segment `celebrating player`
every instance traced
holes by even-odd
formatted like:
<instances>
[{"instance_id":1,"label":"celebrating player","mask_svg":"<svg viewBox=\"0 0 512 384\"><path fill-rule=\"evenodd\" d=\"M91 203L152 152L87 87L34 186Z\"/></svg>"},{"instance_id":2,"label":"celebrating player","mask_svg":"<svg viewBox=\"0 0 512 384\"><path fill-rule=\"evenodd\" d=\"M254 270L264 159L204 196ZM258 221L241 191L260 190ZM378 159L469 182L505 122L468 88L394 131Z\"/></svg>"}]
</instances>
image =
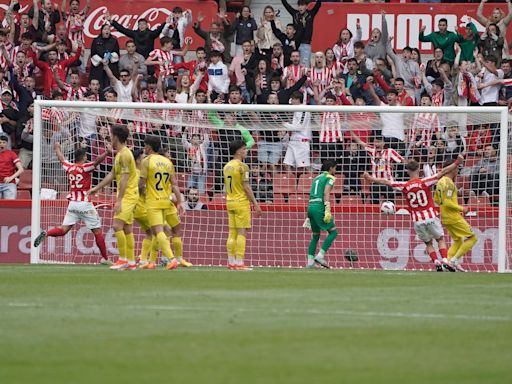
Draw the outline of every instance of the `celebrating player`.
<instances>
[{"instance_id":1,"label":"celebrating player","mask_svg":"<svg viewBox=\"0 0 512 384\"><path fill-rule=\"evenodd\" d=\"M54 148L58 159L67 173L70 188L70 192L66 197L69 201L67 211L61 227L54 228L40 233L34 242L34 246L38 247L47 236L54 237L58 237L66 235L75 224L82 220L94 234L96 243L101 253L100 264L109 264L105 241L101 229L101 221L99 216L93 203L89 201L87 193L91 186L92 173L95 169L112 151L110 145L107 146L106 151L97 157L95 161L86 163L87 157L87 149L81 147L75 151L75 163L71 163L66 160L62 152L60 144L56 141Z\"/></svg>"},{"instance_id":2,"label":"celebrating player","mask_svg":"<svg viewBox=\"0 0 512 384\"><path fill-rule=\"evenodd\" d=\"M461 214L466 210L458 204L457 195L457 189L454 181L458 172L458 168L456 167L442 177L439 181L436 187L434 198L435 202L441 207L441 219L442 223L452 238L453 242L448 251L448 259L453 266L459 271L464 272L464 268L460 264L461 258L470 251L477 241L477 237L470 226ZM454 160L448 160L443 165L445 168L454 163Z\"/></svg>"},{"instance_id":3,"label":"celebrating player","mask_svg":"<svg viewBox=\"0 0 512 384\"><path fill-rule=\"evenodd\" d=\"M440 178L456 169L462 156L459 156L459 159L433 176L422 178L419 177L419 171L420 167L418 162L414 160L409 161L406 166L409 176L409 181L403 182L392 182L386 179L372 177L366 171L364 177L369 181L380 184L387 185L403 193L407 199L408 209L414 223L415 230L419 238L426 244L426 248L428 253L435 265L437 271L442 272L444 268L450 271L455 271L455 269L448 260L448 254L442 226L439 217L439 213L434 203L430 187L436 184ZM432 242L434 238L437 242L442 259L442 263L438 258Z\"/></svg>"},{"instance_id":4,"label":"celebrating player","mask_svg":"<svg viewBox=\"0 0 512 384\"><path fill-rule=\"evenodd\" d=\"M255 216L261 215L261 209L256 200L249 182L249 167L243 162L247 155L247 148L245 143L240 140L230 141L230 153L234 158L223 167L224 182L227 195L227 205L229 233L227 242L228 264L228 269L235 270L250 270L252 269L244 265L244 261L247 229L251 228L251 212L250 203L253 203L255 211Z\"/></svg>"},{"instance_id":5,"label":"celebrating player","mask_svg":"<svg viewBox=\"0 0 512 384\"><path fill-rule=\"evenodd\" d=\"M115 177L117 188L117 196L114 208L114 219L113 226L118 245L119 253L119 258L117 262L109 268L116 270L136 270L136 266L134 253L135 243L133 232L133 225L134 211L139 197L138 184L138 175L135 160L131 151L127 148L126 143L129 136L129 129L124 125L114 125L112 128L112 144L117 152L115 157L113 169L98 185L90 190L88 194L92 195L111 183Z\"/></svg>"},{"instance_id":6,"label":"celebrating player","mask_svg":"<svg viewBox=\"0 0 512 384\"><path fill-rule=\"evenodd\" d=\"M147 156L142 162L141 166L139 188L146 198L146 205L148 222L156 239L164 257L166 257L170 260L167 264L166 269L170 270L178 268L178 261L174 256L167 237L164 231L164 225L167 224L172 228L177 226L180 222L178 211L183 214L183 209L181 205L181 195L175 177L174 166L170 160L158 153L161 145L159 137L154 136L146 136L144 143L144 149ZM177 200L176 206L172 203L171 198L172 191L175 195ZM182 252L181 237L180 242L179 251L173 242L176 252Z\"/></svg>"},{"instance_id":7,"label":"celebrating player","mask_svg":"<svg viewBox=\"0 0 512 384\"><path fill-rule=\"evenodd\" d=\"M309 224L307 220L305 226L312 230L312 237L308 249L308 259L307 268L311 268L316 263L325 268L330 268L325 260L325 255L335 239L338 233L331 213L330 200L330 194L334 185L335 180L336 164L336 160L325 160L322 165L322 173L314 179L310 192L310 196L308 206L308 214ZM320 234L322 230L328 232L328 236L325 239L317 255L315 256L317 245L320 238Z\"/></svg>"}]
</instances>

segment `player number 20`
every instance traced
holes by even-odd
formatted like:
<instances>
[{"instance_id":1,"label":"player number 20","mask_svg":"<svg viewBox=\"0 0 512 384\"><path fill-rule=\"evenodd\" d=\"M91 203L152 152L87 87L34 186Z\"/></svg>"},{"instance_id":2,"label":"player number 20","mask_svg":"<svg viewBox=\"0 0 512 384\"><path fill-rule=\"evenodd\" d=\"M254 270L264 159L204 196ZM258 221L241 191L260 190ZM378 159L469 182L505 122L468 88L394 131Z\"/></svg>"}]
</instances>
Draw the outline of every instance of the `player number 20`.
<instances>
[{"instance_id":1,"label":"player number 20","mask_svg":"<svg viewBox=\"0 0 512 384\"><path fill-rule=\"evenodd\" d=\"M409 201L412 208L425 207L428 205L428 199L425 191L421 190L420 190L416 192L410 192L406 195Z\"/></svg>"},{"instance_id":2,"label":"player number 20","mask_svg":"<svg viewBox=\"0 0 512 384\"><path fill-rule=\"evenodd\" d=\"M161 184L165 176L165 179L164 184L167 184L169 180L170 174L166 172L164 173L157 172L156 174L155 172L155 179L157 179L157 181L155 187L157 191L163 191L164 189L162 185L161 187Z\"/></svg>"}]
</instances>

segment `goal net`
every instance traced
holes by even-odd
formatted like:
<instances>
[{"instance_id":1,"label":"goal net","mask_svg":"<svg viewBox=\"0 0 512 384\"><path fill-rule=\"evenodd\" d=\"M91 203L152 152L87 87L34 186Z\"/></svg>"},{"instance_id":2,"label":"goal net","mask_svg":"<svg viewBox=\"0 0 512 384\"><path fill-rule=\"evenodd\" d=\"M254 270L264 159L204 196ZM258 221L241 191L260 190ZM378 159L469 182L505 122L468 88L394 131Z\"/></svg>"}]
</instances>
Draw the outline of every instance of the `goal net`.
<instances>
[{"instance_id":1,"label":"goal net","mask_svg":"<svg viewBox=\"0 0 512 384\"><path fill-rule=\"evenodd\" d=\"M422 176L429 176L439 171L444 161L463 153L466 158L455 181L460 204L468 209L464 215L479 240L463 261L465 268L476 271L504 271L509 269L512 252L512 215L507 204L512 198L512 158L508 144L510 137L510 122L505 108L355 107L340 106L113 103L44 101L36 101L34 131L32 239L42 230L60 226L66 213L69 182L52 146L59 142L65 157L72 163L76 148L87 148L88 160L93 161L105 151L114 124L127 124L131 133L128 143L130 149L142 149L145 135L157 135L175 165L178 183L184 197L186 213L181 219L184 257L196 265L219 266L227 263L226 244L228 231L222 168L229 159L229 141L242 137L241 130L247 129L254 141L246 160L250 168L250 183L264 214L254 219L247 240L246 262L254 266L287 267L304 267L312 231L303 228L312 181L320 172L322 161L336 158L338 168L331 198L333 215L339 235L326 257L332 267L347 268L429 270L434 266L416 234L404 198L400 193L370 184L362 178L364 172L401 181L406 179L405 162L412 158L420 162ZM91 232L83 224L77 224L65 237L50 237L38 248L32 248L31 261L45 263L97 263L100 257ZM112 226L116 187L113 183L92 199L100 216L109 254L115 258L118 253ZM111 171L115 154L107 157L93 172L93 184L97 184ZM396 214L382 214L380 205L385 201L393 201ZM135 222L136 255L140 252L143 235ZM452 241L445 230L448 246Z\"/></svg>"}]
</instances>

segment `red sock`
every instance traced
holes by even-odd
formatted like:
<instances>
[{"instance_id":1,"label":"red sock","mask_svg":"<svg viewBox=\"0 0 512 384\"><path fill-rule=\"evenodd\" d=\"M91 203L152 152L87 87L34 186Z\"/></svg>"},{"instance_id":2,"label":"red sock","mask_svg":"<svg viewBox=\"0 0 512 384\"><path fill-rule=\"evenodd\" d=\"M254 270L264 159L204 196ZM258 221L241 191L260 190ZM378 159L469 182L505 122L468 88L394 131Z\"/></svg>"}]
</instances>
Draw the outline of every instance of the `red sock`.
<instances>
[{"instance_id":1,"label":"red sock","mask_svg":"<svg viewBox=\"0 0 512 384\"><path fill-rule=\"evenodd\" d=\"M443 259L448 258L448 250L446 248L442 248L440 249L439 250L440 254Z\"/></svg>"},{"instance_id":2,"label":"red sock","mask_svg":"<svg viewBox=\"0 0 512 384\"><path fill-rule=\"evenodd\" d=\"M438 260L437 255L435 251L433 251L429 254L433 262L436 262L434 261Z\"/></svg>"},{"instance_id":3,"label":"red sock","mask_svg":"<svg viewBox=\"0 0 512 384\"><path fill-rule=\"evenodd\" d=\"M53 228L47 231L47 236L54 237L64 236L65 234L64 230L62 228L58 227L54 228Z\"/></svg>"},{"instance_id":4,"label":"red sock","mask_svg":"<svg viewBox=\"0 0 512 384\"><path fill-rule=\"evenodd\" d=\"M100 252L103 258L108 259L105 242L102 232L96 232L98 233L94 233L96 244L100 250Z\"/></svg>"}]
</instances>

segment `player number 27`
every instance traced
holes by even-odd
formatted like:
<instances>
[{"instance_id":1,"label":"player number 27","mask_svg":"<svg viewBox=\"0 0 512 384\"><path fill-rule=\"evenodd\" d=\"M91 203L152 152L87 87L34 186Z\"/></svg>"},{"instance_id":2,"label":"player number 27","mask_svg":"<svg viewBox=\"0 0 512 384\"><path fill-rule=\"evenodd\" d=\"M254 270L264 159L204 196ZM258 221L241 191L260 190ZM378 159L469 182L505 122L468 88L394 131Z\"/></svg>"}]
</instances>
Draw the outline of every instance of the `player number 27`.
<instances>
[{"instance_id":1,"label":"player number 27","mask_svg":"<svg viewBox=\"0 0 512 384\"><path fill-rule=\"evenodd\" d=\"M166 172L164 173L157 172L156 174L155 172L155 177L157 180L155 187L157 191L162 191L164 190L163 186L160 185L165 176L165 179L164 184L167 184L169 180L170 176L170 174Z\"/></svg>"},{"instance_id":2,"label":"player number 27","mask_svg":"<svg viewBox=\"0 0 512 384\"><path fill-rule=\"evenodd\" d=\"M420 190L416 192L410 192L406 195L412 208L425 207L428 205L428 199L425 191L421 190Z\"/></svg>"},{"instance_id":3,"label":"player number 27","mask_svg":"<svg viewBox=\"0 0 512 384\"><path fill-rule=\"evenodd\" d=\"M227 176L227 178L229 181L229 190L231 194L233 192L232 185L233 177L231 176Z\"/></svg>"}]
</instances>

